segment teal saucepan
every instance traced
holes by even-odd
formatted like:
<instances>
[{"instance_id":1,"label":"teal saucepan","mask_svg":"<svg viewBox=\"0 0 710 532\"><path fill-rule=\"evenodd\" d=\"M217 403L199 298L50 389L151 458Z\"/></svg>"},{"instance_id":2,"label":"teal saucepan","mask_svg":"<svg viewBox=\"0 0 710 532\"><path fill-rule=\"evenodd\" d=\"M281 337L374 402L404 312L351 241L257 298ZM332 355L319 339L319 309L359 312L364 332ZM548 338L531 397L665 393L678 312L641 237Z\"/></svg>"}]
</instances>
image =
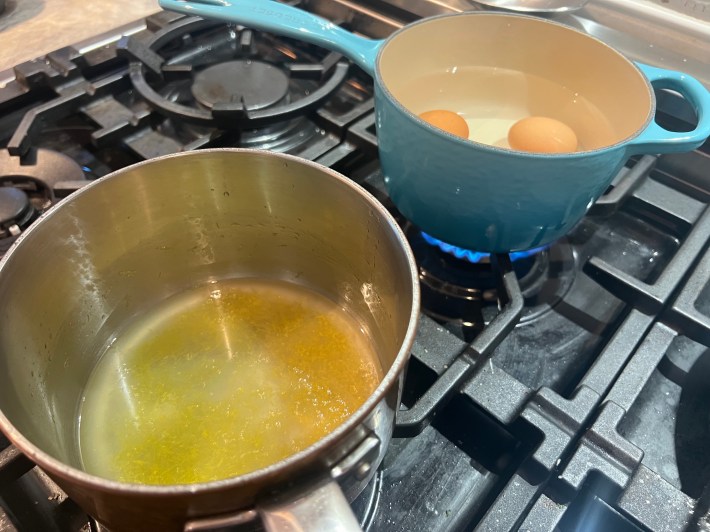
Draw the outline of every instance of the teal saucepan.
<instances>
[{"instance_id":1,"label":"teal saucepan","mask_svg":"<svg viewBox=\"0 0 710 532\"><path fill-rule=\"evenodd\" d=\"M377 133L381 163L390 197L402 214L427 233L451 244L479 251L502 252L528 249L548 244L569 232L607 188L628 157L638 154L689 151L701 145L710 134L710 94L699 81L685 74L634 63L599 40L557 23L522 15L495 13L463 13L424 19L399 30L382 42L354 35L321 18L277 2L256 0L159 0L163 8L194 15L228 21L306 41L343 53L374 77ZM695 110L698 123L691 132L669 132L656 124L654 87L679 92ZM430 110L465 123L463 137L444 131L418 116ZM548 153L539 143L561 141L566 153ZM521 138L513 142L511 127L522 119L529 119L516 130Z\"/></svg>"}]
</instances>

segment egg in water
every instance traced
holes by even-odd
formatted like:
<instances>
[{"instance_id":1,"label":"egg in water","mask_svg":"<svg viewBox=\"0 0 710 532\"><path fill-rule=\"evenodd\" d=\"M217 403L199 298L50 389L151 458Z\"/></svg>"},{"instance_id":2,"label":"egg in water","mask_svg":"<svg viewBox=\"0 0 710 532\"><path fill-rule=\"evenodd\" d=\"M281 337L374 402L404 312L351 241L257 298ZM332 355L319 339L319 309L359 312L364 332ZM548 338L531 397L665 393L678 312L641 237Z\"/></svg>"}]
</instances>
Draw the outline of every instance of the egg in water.
<instances>
[{"instance_id":1,"label":"egg in water","mask_svg":"<svg viewBox=\"0 0 710 532\"><path fill-rule=\"evenodd\" d=\"M448 110L430 110L422 113L418 115L422 120L451 134L468 139L469 135L469 129L466 120L456 113Z\"/></svg>"},{"instance_id":2,"label":"egg in water","mask_svg":"<svg viewBox=\"0 0 710 532\"><path fill-rule=\"evenodd\" d=\"M577 140L576 151L599 149L611 145L620 137L615 125L603 109L576 87L570 87L540 76L517 70L485 66L466 66L443 70L439 70L414 77L392 88L394 97L406 108L416 115L433 110L450 110L454 120L461 118L467 123L469 140L503 149L511 149L508 140L509 131L515 123L527 117L549 117L560 121L572 128ZM570 150L575 151L574 145Z\"/></svg>"},{"instance_id":3,"label":"egg in water","mask_svg":"<svg viewBox=\"0 0 710 532\"><path fill-rule=\"evenodd\" d=\"M552 118L540 116L530 116L517 121L510 129L508 135L508 143L513 150L538 153L569 153L577 150L578 142L575 132L564 123Z\"/></svg>"}]
</instances>

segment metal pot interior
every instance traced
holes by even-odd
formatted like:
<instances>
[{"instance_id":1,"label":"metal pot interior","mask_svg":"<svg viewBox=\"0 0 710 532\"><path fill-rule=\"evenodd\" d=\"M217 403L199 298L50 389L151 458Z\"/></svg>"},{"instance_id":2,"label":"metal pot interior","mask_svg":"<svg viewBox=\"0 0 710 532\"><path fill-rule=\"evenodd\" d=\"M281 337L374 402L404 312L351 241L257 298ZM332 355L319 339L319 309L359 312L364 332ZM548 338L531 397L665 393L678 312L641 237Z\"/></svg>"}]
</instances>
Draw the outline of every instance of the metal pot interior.
<instances>
[{"instance_id":1,"label":"metal pot interior","mask_svg":"<svg viewBox=\"0 0 710 532\"><path fill-rule=\"evenodd\" d=\"M6 432L26 438L33 445L23 449L42 465L46 459L36 448L63 463L79 469L76 429L77 409L87 380L103 347L127 320L176 292L215 280L238 277L278 278L308 286L331 298L360 318L374 342L387 381L391 387L406 361L408 348L402 342L412 337L416 303L414 265L402 236L385 210L349 181L328 170L296 158L246 150L207 150L149 161L129 168L91 185L64 201L31 229L0 266L0 409L6 420L0 419ZM386 391L383 383L369 400L373 407ZM352 416L344 425L357 425Z\"/></svg>"},{"instance_id":2,"label":"metal pot interior","mask_svg":"<svg viewBox=\"0 0 710 532\"><path fill-rule=\"evenodd\" d=\"M646 126L654 111L654 98L648 81L632 63L615 50L594 38L559 24L520 15L474 13L432 18L410 25L388 39L380 53L378 61L378 75L383 84L398 103L415 115L435 108L453 111L464 117L469 125L470 139L508 149L506 141L499 139L515 121L528 116L544 116L562 121L574 130L584 151L615 145L634 136ZM492 132L478 131L483 119L493 122ZM498 123L502 124L500 132L496 128Z\"/></svg>"}]
</instances>

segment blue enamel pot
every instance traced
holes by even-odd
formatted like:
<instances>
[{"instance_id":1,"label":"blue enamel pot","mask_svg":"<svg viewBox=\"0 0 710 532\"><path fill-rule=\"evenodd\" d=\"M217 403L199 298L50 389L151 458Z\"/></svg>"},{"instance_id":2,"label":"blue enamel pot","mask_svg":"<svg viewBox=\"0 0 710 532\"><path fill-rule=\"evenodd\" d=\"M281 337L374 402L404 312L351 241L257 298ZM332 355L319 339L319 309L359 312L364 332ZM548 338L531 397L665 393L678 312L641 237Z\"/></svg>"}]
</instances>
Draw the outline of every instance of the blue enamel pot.
<instances>
[{"instance_id":1,"label":"blue enamel pot","mask_svg":"<svg viewBox=\"0 0 710 532\"><path fill-rule=\"evenodd\" d=\"M571 230L606 189L629 156L694 150L710 136L710 94L700 82L685 74L635 63L597 39L557 23L522 15L486 12L462 13L424 19L403 28L381 42L354 35L324 19L280 3L261 0L159 0L164 9L228 21L306 41L344 54L374 77L379 154L389 195L402 214L427 233L450 244L478 251L508 252L548 245ZM568 153L537 153L534 148L511 149L507 133L517 121L531 116L550 118L571 127L577 145ZM679 133L665 130L654 121L656 109L653 87L679 92L695 110L698 124L692 131ZM451 134L421 119L419 114L433 110L451 111L463 118L469 131L467 138ZM533 131L527 135L544 136L555 132Z\"/></svg>"}]
</instances>

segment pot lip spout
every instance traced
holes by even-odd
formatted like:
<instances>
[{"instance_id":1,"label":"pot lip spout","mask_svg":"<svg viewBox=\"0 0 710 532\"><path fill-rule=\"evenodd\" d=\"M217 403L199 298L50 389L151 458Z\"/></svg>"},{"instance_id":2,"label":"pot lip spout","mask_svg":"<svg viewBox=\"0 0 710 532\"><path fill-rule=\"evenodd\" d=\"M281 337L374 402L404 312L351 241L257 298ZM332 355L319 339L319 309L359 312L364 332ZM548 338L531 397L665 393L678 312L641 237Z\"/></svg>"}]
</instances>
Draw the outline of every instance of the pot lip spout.
<instances>
[{"instance_id":1,"label":"pot lip spout","mask_svg":"<svg viewBox=\"0 0 710 532\"><path fill-rule=\"evenodd\" d=\"M420 293L418 277L418 268L404 233L394 218L378 200L361 186L336 171L314 162L296 156L263 150L243 148L214 148L190 152L172 154L144 161L111 173L96 180L56 204L45 213L16 240L0 262L0 289L5 282L2 273L25 238L46 220L50 219L58 209L108 180L139 167L157 164L167 159L187 157L208 157L215 154L238 154L281 159L285 163L293 163L309 166L330 176L360 195L376 212L388 227L403 254L403 262L407 265L410 290L410 308L409 321L399 350L392 364L375 390L361 406L333 431L305 449L267 467L239 476L207 482L175 485L153 485L119 482L94 475L67 464L39 448L21 433L0 409L0 429L15 446L33 462L53 476L82 486L115 494L164 497L189 495L242 487L259 480L279 476L302 463L311 463L333 445L337 444L358 427L384 398L391 388L396 385L407 364L416 333L420 307Z\"/></svg>"}]
</instances>

